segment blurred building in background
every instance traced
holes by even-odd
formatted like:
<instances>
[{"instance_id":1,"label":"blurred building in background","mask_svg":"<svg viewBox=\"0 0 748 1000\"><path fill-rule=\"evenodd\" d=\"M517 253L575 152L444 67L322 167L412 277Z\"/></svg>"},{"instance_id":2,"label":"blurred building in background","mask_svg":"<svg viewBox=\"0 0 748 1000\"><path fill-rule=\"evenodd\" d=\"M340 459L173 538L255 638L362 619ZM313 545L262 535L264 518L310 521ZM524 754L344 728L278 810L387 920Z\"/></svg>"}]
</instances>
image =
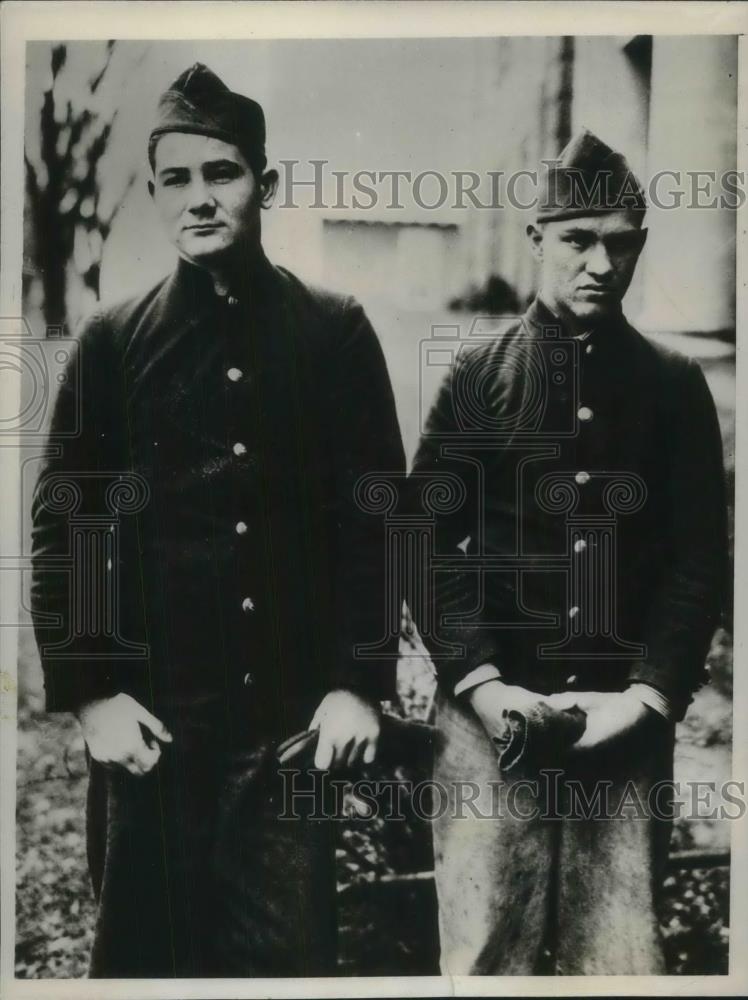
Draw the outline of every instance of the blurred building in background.
<instances>
[{"instance_id":1,"label":"blurred building in background","mask_svg":"<svg viewBox=\"0 0 748 1000\"><path fill-rule=\"evenodd\" d=\"M737 43L733 36L299 40L148 43L118 42L106 48L106 72L101 80L102 43L68 43L62 68L58 54L54 109L49 104L51 46L41 42L29 45L27 158L43 174L42 154L73 135L79 146L98 119L109 124L95 164L99 194L91 193L92 164L74 163L68 172L81 189L79 209L83 231L71 243L71 273L88 267L88 278L70 304L71 318L88 311L99 275L104 301L148 289L174 262L148 206L146 139L158 95L189 63L206 62L233 88L256 97L267 111L269 163L280 166L281 184L275 207L265 217L265 241L272 258L308 279L405 311L436 311L497 276L507 282L521 304L534 292L536 276L523 234L531 213L513 208L480 208L459 192L455 174L473 171L480 176L479 202L491 204L490 175L536 169L541 159L554 157L578 127L587 126L625 154L645 182L659 171L725 171L736 167ZM727 335L734 328L735 216L731 209L683 207L649 212L649 241L626 306L631 319L645 329ZM423 179L418 193L404 180L395 196L389 180L376 181L377 200L360 196L354 207L352 178L364 172L408 172ZM33 127L46 100L59 126L53 138L35 135ZM101 254L101 233L88 223L96 208L107 223L100 272L89 259ZM72 201L63 177L57 195L69 215ZM76 122L82 113L90 118L76 134ZM437 176L447 178L446 198ZM665 177L663 192L675 183ZM35 245L27 225L27 245Z\"/></svg>"}]
</instances>

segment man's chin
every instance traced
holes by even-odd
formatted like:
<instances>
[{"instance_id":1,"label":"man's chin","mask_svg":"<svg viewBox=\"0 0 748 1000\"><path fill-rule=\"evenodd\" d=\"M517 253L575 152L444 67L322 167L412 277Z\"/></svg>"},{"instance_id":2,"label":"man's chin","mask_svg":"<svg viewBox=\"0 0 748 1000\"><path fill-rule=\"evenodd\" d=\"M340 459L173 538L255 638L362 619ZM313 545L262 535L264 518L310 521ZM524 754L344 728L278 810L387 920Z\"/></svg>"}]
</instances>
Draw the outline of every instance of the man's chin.
<instances>
[{"instance_id":1,"label":"man's chin","mask_svg":"<svg viewBox=\"0 0 748 1000\"><path fill-rule=\"evenodd\" d=\"M606 299L595 301L581 301L575 302L572 310L573 314L577 320L586 321L600 319L613 314L618 310L619 303L611 297Z\"/></svg>"},{"instance_id":2,"label":"man's chin","mask_svg":"<svg viewBox=\"0 0 748 1000\"><path fill-rule=\"evenodd\" d=\"M181 241L180 251L196 262L203 260L207 261L214 258L219 257L231 250L231 244L222 233L215 233L202 236L190 235Z\"/></svg>"}]
</instances>

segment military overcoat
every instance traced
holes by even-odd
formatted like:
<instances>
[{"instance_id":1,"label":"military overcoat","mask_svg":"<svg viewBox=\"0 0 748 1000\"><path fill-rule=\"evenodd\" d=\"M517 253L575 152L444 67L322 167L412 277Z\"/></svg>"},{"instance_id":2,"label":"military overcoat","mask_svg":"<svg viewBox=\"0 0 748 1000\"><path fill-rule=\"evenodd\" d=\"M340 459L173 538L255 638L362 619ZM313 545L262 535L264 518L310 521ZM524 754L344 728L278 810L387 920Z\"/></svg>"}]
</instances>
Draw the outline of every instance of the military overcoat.
<instances>
[{"instance_id":1,"label":"military overcoat","mask_svg":"<svg viewBox=\"0 0 748 1000\"><path fill-rule=\"evenodd\" d=\"M418 511L428 481L441 482L457 499L435 518L434 552L424 636L448 696L460 680L481 664L492 663L506 680L545 693L568 689L617 690L636 680L652 685L670 699L676 715L682 714L703 675L706 654L724 603L727 579L725 487L720 429L713 401L699 364L640 335L619 312L583 341L572 337L553 313L537 299L523 317L461 347L434 403L414 464L411 493Z\"/></svg>"},{"instance_id":2,"label":"military overcoat","mask_svg":"<svg viewBox=\"0 0 748 1000\"><path fill-rule=\"evenodd\" d=\"M355 484L365 472L402 472L404 459L391 387L379 341L356 301L313 289L261 256L240 274L229 296L218 296L207 273L186 262L144 296L93 316L81 334L77 359L58 395L48 447L33 503L33 608L50 710L72 710L86 700L125 691L167 716L184 705L211 704L225 724L281 736L306 725L322 694L338 683L381 698L393 695L394 659L360 660L353 648L383 638L386 603L383 524L355 501ZM77 421L78 433L64 435Z\"/></svg>"}]
</instances>

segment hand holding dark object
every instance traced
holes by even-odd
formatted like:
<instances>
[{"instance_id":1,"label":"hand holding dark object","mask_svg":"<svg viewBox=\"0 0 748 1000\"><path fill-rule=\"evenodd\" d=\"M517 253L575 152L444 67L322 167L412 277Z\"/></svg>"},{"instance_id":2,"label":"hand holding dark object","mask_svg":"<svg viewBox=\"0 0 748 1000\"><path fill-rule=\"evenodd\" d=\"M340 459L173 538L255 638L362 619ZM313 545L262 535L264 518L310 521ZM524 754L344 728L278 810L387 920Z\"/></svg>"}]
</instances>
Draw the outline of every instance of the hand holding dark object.
<instances>
[{"instance_id":1,"label":"hand holding dark object","mask_svg":"<svg viewBox=\"0 0 748 1000\"><path fill-rule=\"evenodd\" d=\"M504 728L500 734L492 737L492 741L497 748L500 770L507 772L522 764L534 770L558 765L583 735L585 730L585 714L577 708L558 711L544 702L540 702L524 713L516 710L504 710Z\"/></svg>"},{"instance_id":2,"label":"hand holding dark object","mask_svg":"<svg viewBox=\"0 0 748 1000\"><path fill-rule=\"evenodd\" d=\"M544 700L543 696L535 692L517 685L509 685L497 679L485 682L474 688L468 694L468 700L491 739L504 731L506 712L518 712L524 714L539 704Z\"/></svg>"},{"instance_id":3,"label":"hand holding dark object","mask_svg":"<svg viewBox=\"0 0 748 1000\"><path fill-rule=\"evenodd\" d=\"M423 760L430 755L435 734L434 728L428 724L384 714L380 717L380 732L378 744L377 760L383 764L395 765L406 763L413 764ZM276 755L280 765L311 766L319 737L319 729L310 729L291 736L278 746Z\"/></svg>"},{"instance_id":4,"label":"hand holding dark object","mask_svg":"<svg viewBox=\"0 0 748 1000\"><path fill-rule=\"evenodd\" d=\"M320 769L352 767L360 763L368 764L373 762L376 756L380 728L378 707L368 700L353 692L345 689L336 689L327 694L322 700L309 725L309 730L319 730L314 762L315 766Z\"/></svg>"},{"instance_id":5,"label":"hand holding dark object","mask_svg":"<svg viewBox=\"0 0 748 1000\"><path fill-rule=\"evenodd\" d=\"M94 700L82 706L77 713L85 741L92 758L105 766L119 766L135 776L145 775L155 767L161 755L160 742L171 743L173 738L162 722L132 697L124 693L120 693L113 697Z\"/></svg>"},{"instance_id":6,"label":"hand holding dark object","mask_svg":"<svg viewBox=\"0 0 748 1000\"><path fill-rule=\"evenodd\" d=\"M532 770L554 766L561 762L570 749L582 736L585 730L585 713L580 706L570 704L568 708L551 704L552 696L546 697L521 687L506 685L497 680L487 682L474 689L469 696L472 705L497 750L500 769L504 772L523 766Z\"/></svg>"}]
</instances>

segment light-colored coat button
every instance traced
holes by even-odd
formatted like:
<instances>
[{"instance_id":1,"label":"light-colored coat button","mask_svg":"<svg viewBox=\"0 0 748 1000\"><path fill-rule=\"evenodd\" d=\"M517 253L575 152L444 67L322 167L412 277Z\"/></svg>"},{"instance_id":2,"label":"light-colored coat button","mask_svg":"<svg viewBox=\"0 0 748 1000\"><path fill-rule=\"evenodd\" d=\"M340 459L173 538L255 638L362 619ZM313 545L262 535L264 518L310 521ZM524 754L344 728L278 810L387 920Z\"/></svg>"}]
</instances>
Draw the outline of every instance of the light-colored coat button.
<instances>
[{"instance_id":1,"label":"light-colored coat button","mask_svg":"<svg viewBox=\"0 0 748 1000\"><path fill-rule=\"evenodd\" d=\"M574 606L569 609L568 615L570 619L574 619L579 613L580 609L578 606Z\"/></svg>"},{"instance_id":2,"label":"light-colored coat button","mask_svg":"<svg viewBox=\"0 0 748 1000\"><path fill-rule=\"evenodd\" d=\"M580 421L585 422L591 421L593 418L593 411L589 407L583 406L578 409L577 415Z\"/></svg>"},{"instance_id":3,"label":"light-colored coat button","mask_svg":"<svg viewBox=\"0 0 748 1000\"><path fill-rule=\"evenodd\" d=\"M580 471L575 474L575 482L580 485L584 485L588 483L591 477L589 473L585 471Z\"/></svg>"},{"instance_id":4,"label":"light-colored coat button","mask_svg":"<svg viewBox=\"0 0 748 1000\"><path fill-rule=\"evenodd\" d=\"M590 343L586 345L585 349L585 353L589 355L589 354L593 353L594 349L594 345Z\"/></svg>"},{"instance_id":5,"label":"light-colored coat button","mask_svg":"<svg viewBox=\"0 0 748 1000\"><path fill-rule=\"evenodd\" d=\"M239 521L235 526L235 530L238 535L243 535L247 532L248 528L247 524L243 521Z\"/></svg>"},{"instance_id":6,"label":"light-colored coat button","mask_svg":"<svg viewBox=\"0 0 748 1000\"><path fill-rule=\"evenodd\" d=\"M241 442L237 442L232 446L233 453L237 456L242 456L247 453L247 449L245 445Z\"/></svg>"},{"instance_id":7,"label":"light-colored coat button","mask_svg":"<svg viewBox=\"0 0 748 1000\"><path fill-rule=\"evenodd\" d=\"M574 544L574 550L576 553L580 553L584 551L587 547L587 542L582 539L577 539Z\"/></svg>"},{"instance_id":8,"label":"light-colored coat button","mask_svg":"<svg viewBox=\"0 0 748 1000\"><path fill-rule=\"evenodd\" d=\"M245 597L242 602L241 606L243 611L247 613L253 612L255 609L255 605L253 600L249 597Z\"/></svg>"},{"instance_id":9,"label":"light-colored coat button","mask_svg":"<svg viewBox=\"0 0 748 1000\"><path fill-rule=\"evenodd\" d=\"M254 682L253 676L249 671L244 675L243 682L245 686L251 686Z\"/></svg>"},{"instance_id":10,"label":"light-colored coat button","mask_svg":"<svg viewBox=\"0 0 748 1000\"><path fill-rule=\"evenodd\" d=\"M228 379L233 382L238 382L243 376L243 372L239 369L235 367L228 368L227 375Z\"/></svg>"}]
</instances>

